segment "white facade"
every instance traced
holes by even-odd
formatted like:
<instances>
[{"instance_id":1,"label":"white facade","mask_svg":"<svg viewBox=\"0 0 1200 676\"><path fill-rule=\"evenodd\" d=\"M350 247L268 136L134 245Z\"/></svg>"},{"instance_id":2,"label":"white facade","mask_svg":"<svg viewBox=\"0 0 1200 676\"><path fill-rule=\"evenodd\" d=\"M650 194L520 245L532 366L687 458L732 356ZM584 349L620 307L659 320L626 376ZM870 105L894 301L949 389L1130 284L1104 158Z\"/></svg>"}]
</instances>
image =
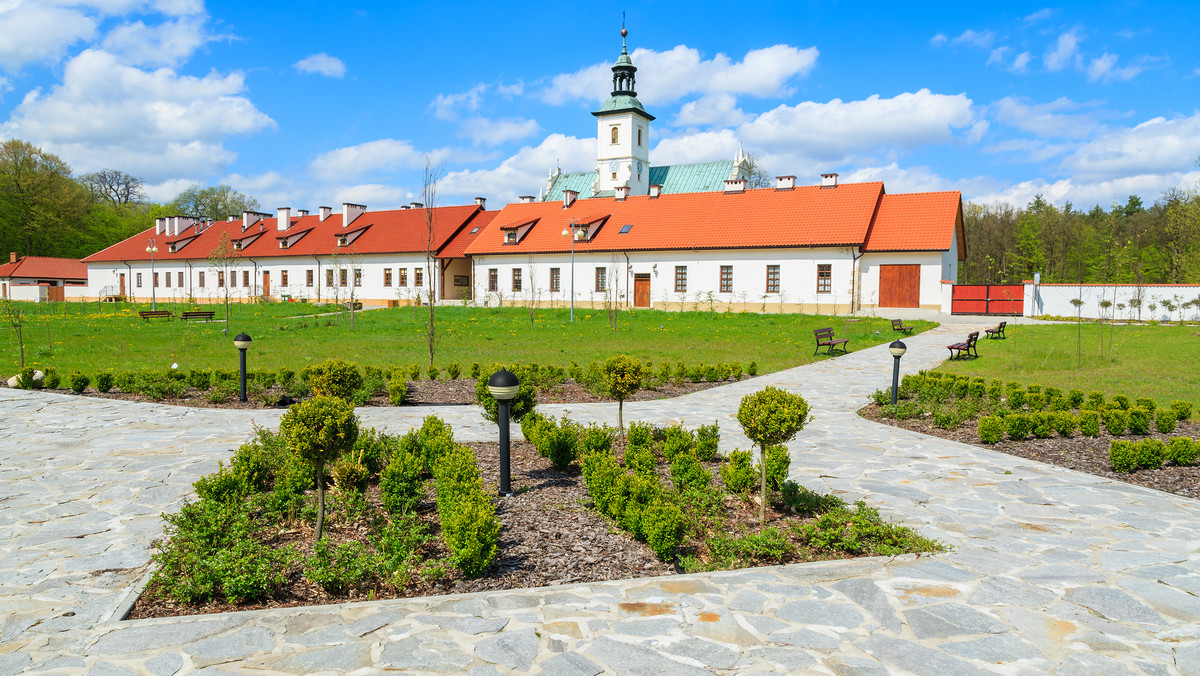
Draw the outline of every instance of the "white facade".
<instances>
[{"instance_id":1,"label":"white facade","mask_svg":"<svg viewBox=\"0 0 1200 676\"><path fill-rule=\"evenodd\" d=\"M1112 285L1090 284L1034 284L1028 281L1024 286L1024 316L1041 316L1080 317L1088 319L1142 320L1177 321L1181 319L1193 321L1200 320L1200 306L1181 307L1185 303L1200 299L1200 285ZM1083 302L1077 309L1073 302L1075 298Z\"/></svg>"},{"instance_id":2,"label":"white facade","mask_svg":"<svg viewBox=\"0 0 1200 676\"><path fill-rule=\"evenodd\" d=\"M597 116L597 165L598 179L596 185L596 191L612 191L618 186L628 185L631 194L638 195L648 194L650 166L649 159L649 120L630 111Z\"/></svg>"}]
</instances>

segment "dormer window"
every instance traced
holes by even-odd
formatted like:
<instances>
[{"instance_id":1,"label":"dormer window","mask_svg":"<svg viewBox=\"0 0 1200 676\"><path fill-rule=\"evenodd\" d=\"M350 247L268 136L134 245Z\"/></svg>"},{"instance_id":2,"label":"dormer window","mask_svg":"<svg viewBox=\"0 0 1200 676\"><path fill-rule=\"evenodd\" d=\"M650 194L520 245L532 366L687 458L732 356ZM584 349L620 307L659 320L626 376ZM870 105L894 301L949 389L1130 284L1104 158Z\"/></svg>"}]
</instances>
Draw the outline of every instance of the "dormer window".
<instances>
[{"instance_id":1,"label":"dormer window","mask_svg":"<svg viewBox=\"0 0 1200 676\"><path fill-rule=\"evenodd\" d=\"M234 249L238 251L241 251L243 247L243 243L241 241L237 241L233 243Z\"/></svg>"},{"instance_id":2,"label":"dormer window","mask_svg":"<svg viewBox=\"0 0 1200 676\"><path fill-rule=\"evenodd\" d=\"M170 244L168 248L168 252L170 253L174 253L176 252L176 248L175 244Z\"/></svg>"},{"instance_id":3,"label":"dormer window","mask_svg":"<svg viewBox=\"0 0 1200 676\"><path fill-rule=\"evenodd\" d=\"M343 247L347 246L347 237L343 235L338 237L338 246Z\"/></svg>"},{"instance_id":4,"label":"dormer window","mask_svg":"<svg viewBox=\"0 0 1200 676\"><path fill-rule=\"evenodd\" d=\"M279 248L282 249L287 249L289 245L287 239L281 239L279 242Z\"/></svg>"},{"instance_id":5,"label":"dormer window","mask_svg":"<svg viewBox=\"0 0 1200 676\"><path fill-rule=\"evenodd\" d=\"M514 229L513 231L506 232L505 237L505 244L513 244L517 243L517 233Z\"/></svg>"}]
</instances>

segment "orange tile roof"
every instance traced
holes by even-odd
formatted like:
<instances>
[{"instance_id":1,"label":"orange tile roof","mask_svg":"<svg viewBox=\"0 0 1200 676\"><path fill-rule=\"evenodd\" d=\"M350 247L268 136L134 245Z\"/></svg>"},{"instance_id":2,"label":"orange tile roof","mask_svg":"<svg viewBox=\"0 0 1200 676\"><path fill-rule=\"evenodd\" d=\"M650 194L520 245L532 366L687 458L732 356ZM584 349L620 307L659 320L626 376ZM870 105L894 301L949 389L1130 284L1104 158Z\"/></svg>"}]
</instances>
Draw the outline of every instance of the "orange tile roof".
<instances>
[{"instance_id":1,"label":"orange tile roof","mask_svg":"<svg viewBox=\"0 0 1200 676\"><path fill-rule=\"evenodd\" d=\"M16 262L0 265L0 278L27 278L77 280L87 280L87 266L78 259L31 256L19 258Z\"/></svg>"},{"instance_id":2,"label":"orange tile roof","mask_svg":"<svg viewBox=\"0 0 1200 676\"><path fill-rule=\"evenodd\" d=\"M222 233L228 233L230 240L245 239L258 234L265 235L248 242L239 253L244 258L263 258L293 256L328 255L334 252L364 254L389 253L414 253L425 251L427 234L426 209L402 209L363 213L346 228L341 227L342 214L333 214L322 223L318 214L290 219L291 225L285 232L276 229L277 218L263 218L243 233L240 220L214 222L191 241L171 254L163 245L155 255L155 261L189 260L204 259L216 248ZM478 205L440 207L433 209L434 247L441 257L446 257L441 252L459 231L482 211ZM155 234L151 228L83 259L83 263L150 260L145 248L151 236L161 243L177 241L181 238ZM372 226L355 239L351 247L337 248L337 236L359 231ZM278 239L283 236L307 232L287 249L280 249Z\"/></svg>"},{"instance_id":3,"label":"orange tile roof","mask_svg":"<svg viewBox=\"0 0 1200 676\"><path fill-rule=\"evenodd\" d=\"M479 211L445 246L439 254L440 258L461 258L465 256L465 251L478 236L495 218L501 212L497 211Z\"/></svg>"},{"instance_id":4,"label":"orange tile roof","mask_svg":"<svg viewBox=\"0 0 1200 676\"><path fill-rule=\"evenodd\" d=\"M559 202L517 203L506 205L465 251L471 255L570 251L570 241L560 233L569 222L586 224L609 216L588 241L576 241L575 251L617 251L862 245L884 188L881 182L838 185L835 189L809 185L791 190L759 189L734 194L709 192L630 197L621 202L611 197L575 201L568 209ZM501 228L535 220L541 219L518 244L505 245ZM619 232L627 225L631 226L625 235Z\"/></svg>"},{"instance_id":5,"label":"orange tile roof","mask_svg":"<svg viewBox=\"0 0 1200 676\"><path fill-rule=\"evenodd\" d=\"M883 195L878 212L863 247L863 251L914 251L949 250L954 237L959 236L961 245L961 194L956 191L942 192L908 193ZM965 253L965 247L959 246L961 256Z\"/></svg>"}]
</instances>

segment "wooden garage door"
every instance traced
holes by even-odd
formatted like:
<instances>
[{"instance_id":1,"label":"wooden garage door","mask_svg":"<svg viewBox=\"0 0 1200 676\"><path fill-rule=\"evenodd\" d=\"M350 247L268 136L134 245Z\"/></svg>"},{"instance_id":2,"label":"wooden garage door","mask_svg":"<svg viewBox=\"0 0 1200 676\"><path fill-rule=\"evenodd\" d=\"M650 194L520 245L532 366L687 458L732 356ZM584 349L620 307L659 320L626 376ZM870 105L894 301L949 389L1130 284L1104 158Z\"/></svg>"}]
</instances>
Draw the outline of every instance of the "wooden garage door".
<instances>
[{"instance_id":1,"label":"wooden garage door","mask_svg":"<svg viewBox=\"0 0 1200 676\"><path fill-rule=\"evenodd\" d=\"M911 264L909 265L881 265L879 276L880 281L879 306L884 307L907 308L915 308L920 306L920 265Z\"/></svg>"}]
</instances>

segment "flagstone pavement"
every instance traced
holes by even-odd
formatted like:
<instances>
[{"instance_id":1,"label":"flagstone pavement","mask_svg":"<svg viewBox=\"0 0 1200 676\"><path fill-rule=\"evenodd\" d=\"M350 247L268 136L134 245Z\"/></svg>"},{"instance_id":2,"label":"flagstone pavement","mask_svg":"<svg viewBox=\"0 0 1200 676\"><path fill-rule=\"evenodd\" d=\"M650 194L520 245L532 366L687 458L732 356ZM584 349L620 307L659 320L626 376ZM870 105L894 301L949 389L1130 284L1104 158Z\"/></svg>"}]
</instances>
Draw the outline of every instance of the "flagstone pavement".
<instances>
[{"instance_id":1,"label":"flagstone pavement","mask_svg":"<svg viewBox=\"0 0 1200 676\"><path fill-rule=\"evenodd\" d=\"M276 426L279 412L193 409L0 389L0 674L344 673L595 674L1089 674L1200 674L1200 502L869 422L854 415L869 393L890 383L892 358L882 346L670 400L630 403L624 418L697 425L719 420L723 451L749 447L734 418L741 396L771 384L801 393L814 405L815 418L790 446L792 478L812 488L866 501L891 517L954 546L951 554L864 559L476 594L139 621L121 621L148 574L151 542L162 534L159 515L190 497L192 481L215 468L256 425ZM359 409L365 424L400 433L433 412L451 422L460 441L494 439L495 431L471 406ZM955 319L933 331L906 339L905 373L936 365L969 328ZM613 404L542 406L582 421L616 422Z\"/></svg>"}]
</instances>

